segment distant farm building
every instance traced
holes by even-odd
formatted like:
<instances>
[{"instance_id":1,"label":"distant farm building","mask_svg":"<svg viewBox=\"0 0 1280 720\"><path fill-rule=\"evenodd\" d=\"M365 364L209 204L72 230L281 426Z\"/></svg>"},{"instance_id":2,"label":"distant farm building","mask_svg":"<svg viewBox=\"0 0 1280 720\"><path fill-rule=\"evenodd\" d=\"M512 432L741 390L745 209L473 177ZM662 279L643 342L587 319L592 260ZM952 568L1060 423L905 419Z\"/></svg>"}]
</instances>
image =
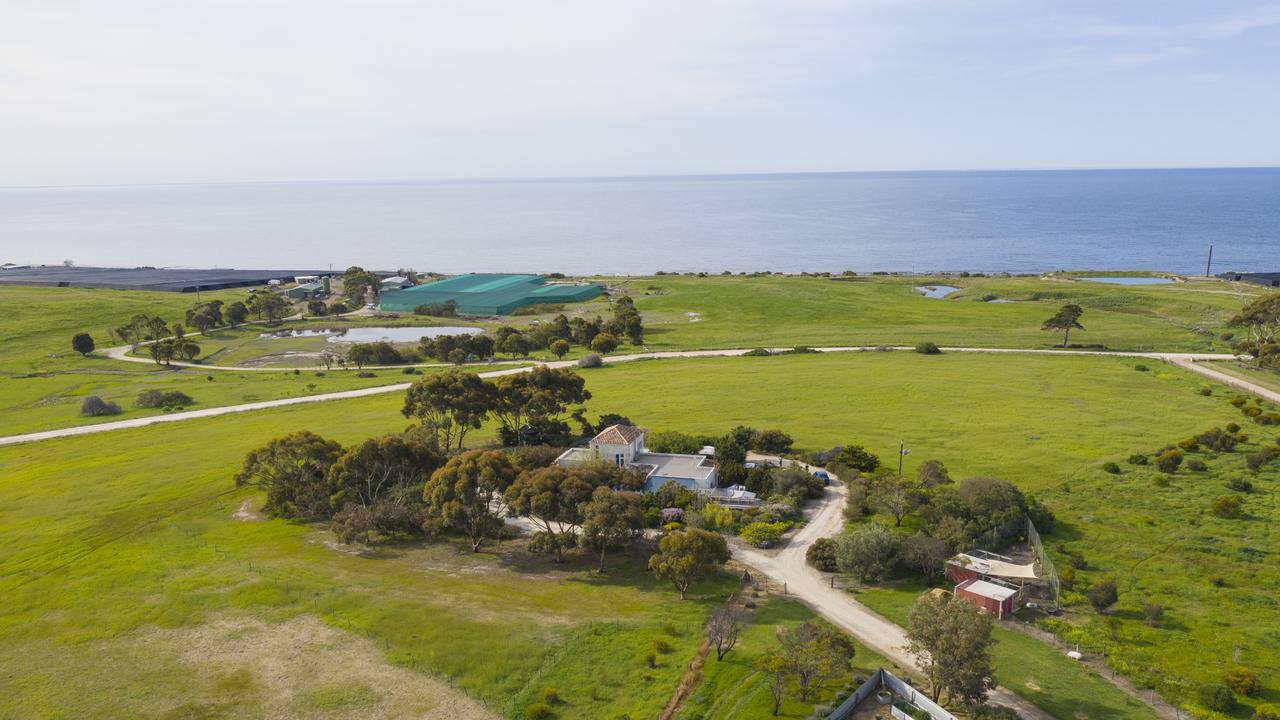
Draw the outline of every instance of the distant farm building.
<instances>
[{"instance_id":1,"label":"distant farm building","mask_svg":"<svg viewBox=\"0 0 1280 720\"><path fill-rule=\"evenodd\" d=\"M998 619L1002 620L1011 616L1015 609L1015 602L1019 592L1018 588L1001 583L978 579L968 579L957 585L954 594Z\"/></svg>"},{"instance_id":2,"label":"distant farm building","mask_svg":"<svg viewBox=\"0 0 1280 720\"><path fill-rule=\"evenodd\" d=\"M319 277L325 273L290 270L179 269L163 268L119 268L48 266L16 266L0 269L0 284L161 291L189 293L275 284L299 277Z\"/></svg>"},{"instance_id":3,"label":"distant farm building","mask_svg":"<svg viewBox=\"0 0 1280 720\"><path fill-rule=\"evenodd\" d=\"M321 280L315 280L299 284L284 291L284 295L293 300L304 300L323 299L329 295L329 278L326 277Z\"/></svg>"},{"instance_id":4,"label":"distant farm building","mask_svg":"<svg viewBox=\"0 0 1280 720\"><path fill-rule=\"evenodd\" d=\"M1219 273L1219 278L1231 281L1246 282L1272 287L1280 287L1280 272L1266 272L1262 273L1240 272Z\"/></svg>"},{"instance_id":5,"label":"distant farm building","mask_svg":"<svg viewBox=\"0 0 1280 720\"><path fill-rule=\"evenodd\" d=\"M455 302L457 313L465 315L502 315L530 305L573 302L588 300L601 294L603 288L593 283L548 283L541 275L477 274L461 275L398 290L384 290L381 296L380 308L385 311L410 312L421 305L442 305L449 301Z\"/></svg>"},{"instance_id":6,"label":"distant farm building","mask_svg":"<svg viewBox=\"0 0 1280 720\"><path fill-rule=\"evenodd\" d=\"M394 276L385 278L380 281L380 291L385 292L405 289L414 285L409 279L402 276Z\"/></svg>"}]
</instances>

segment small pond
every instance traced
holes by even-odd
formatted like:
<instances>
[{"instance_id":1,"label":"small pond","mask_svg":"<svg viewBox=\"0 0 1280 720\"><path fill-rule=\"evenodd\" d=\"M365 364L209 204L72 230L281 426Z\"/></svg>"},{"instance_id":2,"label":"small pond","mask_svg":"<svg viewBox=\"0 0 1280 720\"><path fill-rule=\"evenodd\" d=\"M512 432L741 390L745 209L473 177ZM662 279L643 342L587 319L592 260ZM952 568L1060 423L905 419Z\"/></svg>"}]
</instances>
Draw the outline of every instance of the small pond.
<instances>
[{"instance_id":1,"label":"small pond","mask_svg":"<svg viewBox=\"0 0 1280 720\"><path fill-rule=\"evenodd\" d=\"M365 343L382 341L396 343L413 343L424 337L434 337L482 333L482 328L457 326L407 327L358 327L331 329L308 329L288 330L261 334L259 338L274 339L326 336L329 342L358 343Z\"/></svg>"},{"instance_id":2,"label":"small pond","mask_svg":"<svg viewBox=\"0 0 1280 720\"><path fill-rule=\"evenodd\" d=\"M921 286L914 288L926 298L944 298L951 294L960 290L960 288L951 286L939 285L931 285L927 286Z\"/></svg>"},{"instance_id":3,"label":"small pond","mask_svg":"<svg viewBox=\"0 0 1280 720\"><path fill-rule=\"evenodd\" d=\"M1137 276L1116 276L1114 277L1079 277L1078 280L1110 284L1125 285L1147 285L1168 284L1174 282L1172 279L1163 277Z\"/></svg>"}]
</instances>

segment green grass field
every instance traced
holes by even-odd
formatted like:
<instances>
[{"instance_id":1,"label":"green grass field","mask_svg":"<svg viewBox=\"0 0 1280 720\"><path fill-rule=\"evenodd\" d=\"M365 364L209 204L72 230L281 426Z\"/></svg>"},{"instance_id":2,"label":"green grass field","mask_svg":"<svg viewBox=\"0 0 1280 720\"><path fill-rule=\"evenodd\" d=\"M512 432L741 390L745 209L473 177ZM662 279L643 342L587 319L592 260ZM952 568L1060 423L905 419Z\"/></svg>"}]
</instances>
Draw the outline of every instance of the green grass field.
<instances>
[{"instance_id":1,"label":"green grass field","mask_svg":"<svg viewBox=\"0 0 1280 720\"><path fill-rule=\"evenodd\" d=\"M1067 302L1076 302L1086 310L1081 321L1086 329L1072 333L1072 343L1100 344L1113 350L1230 351L1217 337L1231 316L1262 288L1239 283L1201 281L1151 286L1122 286L1061 279L1017 278L950 278L860 277L849 280L814 277L661 276L652 278L604 279L634 297L645 319L647 347L665 349L814 345L909 345L928 340L942 345L1039 348L1061 343L1061 338L1040 330L1041 323ZM962 290L943 299L924 298L913 289L926 283L958 286ZM987 295L1014 302L983 302Z\"/></svg>"},{"instance_id":2,"label":"green grass field","mask_svg":"<svg viewBox=\"0 0 1280 720\"><path fill-rule=\"evenodd\" d=\"M473 554L456 543L392 547L362 557L328 547L329 535L307 525L234 518L255 493L235 489L230 479L246 451L272 435L303 427L346 441L404 426L394 407L400 399L380 397L117 432L109 437L76 438L5 448L0 455L0 576L0 635L7 645L0 662L7 692L0 699L0 716L197 717L243 714L278 701L264 676L236 653L216 668L184 656L182 644L220 625L281 628L305 616L316 617L352 640L377 648L380 661L442 678L503 716L516 717L550 686L565 699L557 718L651 717L663 706L699 639L702 617L733 586L730 580L696 587L698 599L679 603L673 590L643 571L643 558L616 559L603 578L586 573L590 560L563 568L513 550ZM321 703L366 694L313 687L306 675L290 681ZM661 636L675 647L652 668L644 666L644 649Z\"/></svg>"},{"instance_id":3,"label":"green grass field","mask_svg":"<svg viewBox=\"0 0 1280 720\"><path fill-rule=\"evenodd\" d=\"M283 432L309 428L345 442L404 428L398 393L30 444L0 450L0 636L7 642L0 666L8 691L0 700L0 716L205 717L241 714L326 712L333 716L410 712L377 680L393 670L442 680L497 714L515 718L549 686L565 698L557 718L651 717L664 705L697 641L697 627L728 582L702 587L703 599L681 604L632 557L602 579L509 551L472 555L453 544L395 547L359 557L328 546L329 535L315 527L234 518L254 493L234 490L230 479L245 451ZM926 459L941 459L957 477L987 474L1008 478L1048 503L1064 522L1048 544L1089 558L1081 583L1112 573L1121 579L1120 638L1105 638L1099 617L1074 605L1060 633L1107 646L1112 662L1141 684L1158 676L1194 688L1237 660L1260 672L1273 702L1280 668L1274 619L1280 580L1274 549L1276 470L1260 472L1239 521L1208 517L1206 506L1243 462L1241 452L1209 458L1207 473L1180 472L1159 489L1150 470L1127 467L1116 477L1099 467L1234 420L1246 425L1253 446L1276 435L1245 421L1224 389L1201 396L1204 379L1155 363L1144 373L1126 359L870 353L647 361L585 371L593 413L618 412L647 427L718 435L736 424L785 429L807 450L857 442L888 459L905 440L909 473ZM911 289L915 279L727 278L661 277L625 281L647 319L649 349L916 342L1047 347L1039 322L1068 299L1086 306L1085 327L1073 340L1128 349L1222 350L1214 335L1241 303L1241 287L1215 282L1132 288L1032 279L956 279L965 291L944 301L920 298ZM119 400L133 418L132 398L144 387L183 389L205 407L359 386L347 373L180 372L72 355L69 335L82 328L99 337L137 311L179 319L191 296L0 286L9 317L0 327L0 421L6 434L74 424L83 393ZM1050 708L1096 707L1092 718L1133 711L1118 691L1081 676L1018 685L1018 667L1046 660L1043 646L1007 640L1001 681ZM254 647L281 648L307 619L337 634L335 661L384 673L332 676L300 667L288 693L263 678L278 656L240 657L236 638L255 637ZM684 717L753 717L764 698L745 664L711 668ZM801 618L802 610L764 605L742 658L778 625ZM1168 623L1154 628L1141 623L1140 608L1149 600L1165 604ZM641 651L661 635L676 649L647 669ZM216 665L199 661L185 647L227 648ZM408 380L395 371L380 371L368 384ZM1027 302L981 303L986 292ZM473 441L493 439L490 427Z\"/></svg>"},{"instance_id":4,"label":"green grass field","mask_svg":"<svg viewBox=\"0 0 1280 720\"><path fill-rule=\"evenodd\" d=\"M1266 677L1280 677L1274 619L1280 576L1274 550L1280 468L1274 467L1254 476L1255 491L1245 496L1245 517L1226 521L1207 514L1212 498L1229 493L1222 477L1244 470L1243 451L1207 457L1208 472L1179 471L1165 489L1154 485L1154 472L1123 465L1130 453L1148 453L1216 425L1243 420L1224 388L1208 397L1199 394L1203 379L1161 364L1139 373L1133 360L1102 358L989 357L956 354L871 353L654 361L584 371L597 412L619 412L648 427L715 435L739 424L787 430L804 449L821 449L855 441L888 460L903 440L911 451L904 470L912 474L923 460L941 459L956 478L988 474L1008 479L1045 502L1060 516L1060 528L1046 540L1061 567L1066 563L1057 547L1085 554L1090 567L1079 574L1081 586L1110 573L1121 579L1120 639L1104 634L1101 619L1083 604L1073 605L1064 635L1107 646L1112 664L1141 684L1171 692L1168 679L1194 686L1215 680L1236 658ZM1149 601L1165 605L1169 622L1158 628L1143 624L1141 608ZM1250 425L1250 451L1275 438L1276 429ZM1095 691L1082 684L1057 703L1082 702ZM1100 470L1104 461L1119 461L1125 469L1118 477Z\"/></svg>"},{"instance_id":5,"label":"green grass field","mask_svg":"<svg viewBox=\"0 0 1280 720\"><path fill-rule=\"evenodd\" d=\"M1236 361L1217 361L1207 364L1213 368L1219 370L1235 377L1249 381L1276 392L1280 392L1280 370L1250 366Z\"/></svg>"},{"instance_id":6,"label":"green grass field","mask_svg":"<svg viewBox=\"0 0 1280 720\"><path fill-rule=\"evenodd\" d=\"M1153 720L1157 717L1149 707L1122 693L1087 667L1057 651L1048 644L998 625L993 630L994 645L992 653L996 679L1002 686L1016 691L1056 717L1084 719ZM905 625L916 598L927 588L917 583L899 583L857 592L858 600L898 624Z\"/></svg>"},{"instance_id":7,"label":"green grass field","mask_svg":"<svg viewBox=\"0 0 1280 720\"><path fill-rule=\"evenodd\" d=\"M777 644L776 634L779 629L814 619L814 613L799 603L775 598L763 602L751 613L749 624L744 628L734 649L720 661L716 661L714 648L704 663L701 682L685 701L676 716L677 720L734 720L738 718L768 718L772 709L772 696L766 678L754 668L755 660ZM868 676L881 666L901 674L893 664L866 647L857 643L853 660L854 673ZM779 709L778 718L808 718L812 712L814 703L803 703L789 695ZM828 683L828 690L853 684L847 679Z\"/></svg>"}]
</instances>

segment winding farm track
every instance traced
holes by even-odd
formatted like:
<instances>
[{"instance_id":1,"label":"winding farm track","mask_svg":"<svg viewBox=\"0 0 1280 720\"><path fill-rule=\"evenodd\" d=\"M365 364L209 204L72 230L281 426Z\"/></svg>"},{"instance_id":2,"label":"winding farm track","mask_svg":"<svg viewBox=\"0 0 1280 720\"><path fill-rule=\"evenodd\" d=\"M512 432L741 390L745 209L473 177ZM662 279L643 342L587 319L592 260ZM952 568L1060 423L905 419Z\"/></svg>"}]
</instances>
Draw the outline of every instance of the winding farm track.
<instances>
[{"instance_id":1,"label":"winding farm track","mask_svg":"<svg viewBox=\"0 0 1280 720\"><path fill-rule=\"evenodd\" d=\"M217 407L0 437L0 446L107 432L117 430L309 403L349 399L405 391L411 383L398 383L367 388ZM1199 364L1203 361L1235 359L1233 355L1208 353L1121 352L1077 350L948 347L941 349L945 352L968 353L1119 357L1140 358L1166 362L1225 384L1240 391L1254 394L1280 404L1280 393ZM652 352L613 356L603 359L608 363L675 358L736 357L750 353L752 349L722 349ZM576 366L576 361L555 361L530 364L478 373L480 377L488 378L528 371L538 365L556 368ZM866 352L879 350L910 351L910 347L839 346L812 348L819 353L850 352ZM128 355L128 346L105 349L102 354L115 359L148 363L153 361ZM177 365L208 370L245 371L247 368L212 366L189 363L172 363ZM272 368L274 372L288 371L292 368ZM770 352L784 352L788 348L775 348ZM405 366L391 366L396 370Z\"/></svg>"}]
</instances>

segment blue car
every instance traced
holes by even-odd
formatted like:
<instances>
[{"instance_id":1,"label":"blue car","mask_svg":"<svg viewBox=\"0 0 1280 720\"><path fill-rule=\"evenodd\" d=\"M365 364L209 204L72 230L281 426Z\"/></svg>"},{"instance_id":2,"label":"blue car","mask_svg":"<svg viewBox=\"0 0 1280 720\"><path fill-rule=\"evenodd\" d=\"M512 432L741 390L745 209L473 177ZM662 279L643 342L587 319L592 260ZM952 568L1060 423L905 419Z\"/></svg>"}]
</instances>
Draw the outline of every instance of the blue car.
<instances>
[{"instance_id":1,"label":"blue car","mask_svg":"<svg viewBox=\"0 0 1280 720\"><path fill-rule=\"evenodd\" d=\"M824 486L829 486L831 480L830 476L826 471L822 470L817 470L813 472L813 477L814 477L823 481Z\"/></svg>"}]
</instances>

